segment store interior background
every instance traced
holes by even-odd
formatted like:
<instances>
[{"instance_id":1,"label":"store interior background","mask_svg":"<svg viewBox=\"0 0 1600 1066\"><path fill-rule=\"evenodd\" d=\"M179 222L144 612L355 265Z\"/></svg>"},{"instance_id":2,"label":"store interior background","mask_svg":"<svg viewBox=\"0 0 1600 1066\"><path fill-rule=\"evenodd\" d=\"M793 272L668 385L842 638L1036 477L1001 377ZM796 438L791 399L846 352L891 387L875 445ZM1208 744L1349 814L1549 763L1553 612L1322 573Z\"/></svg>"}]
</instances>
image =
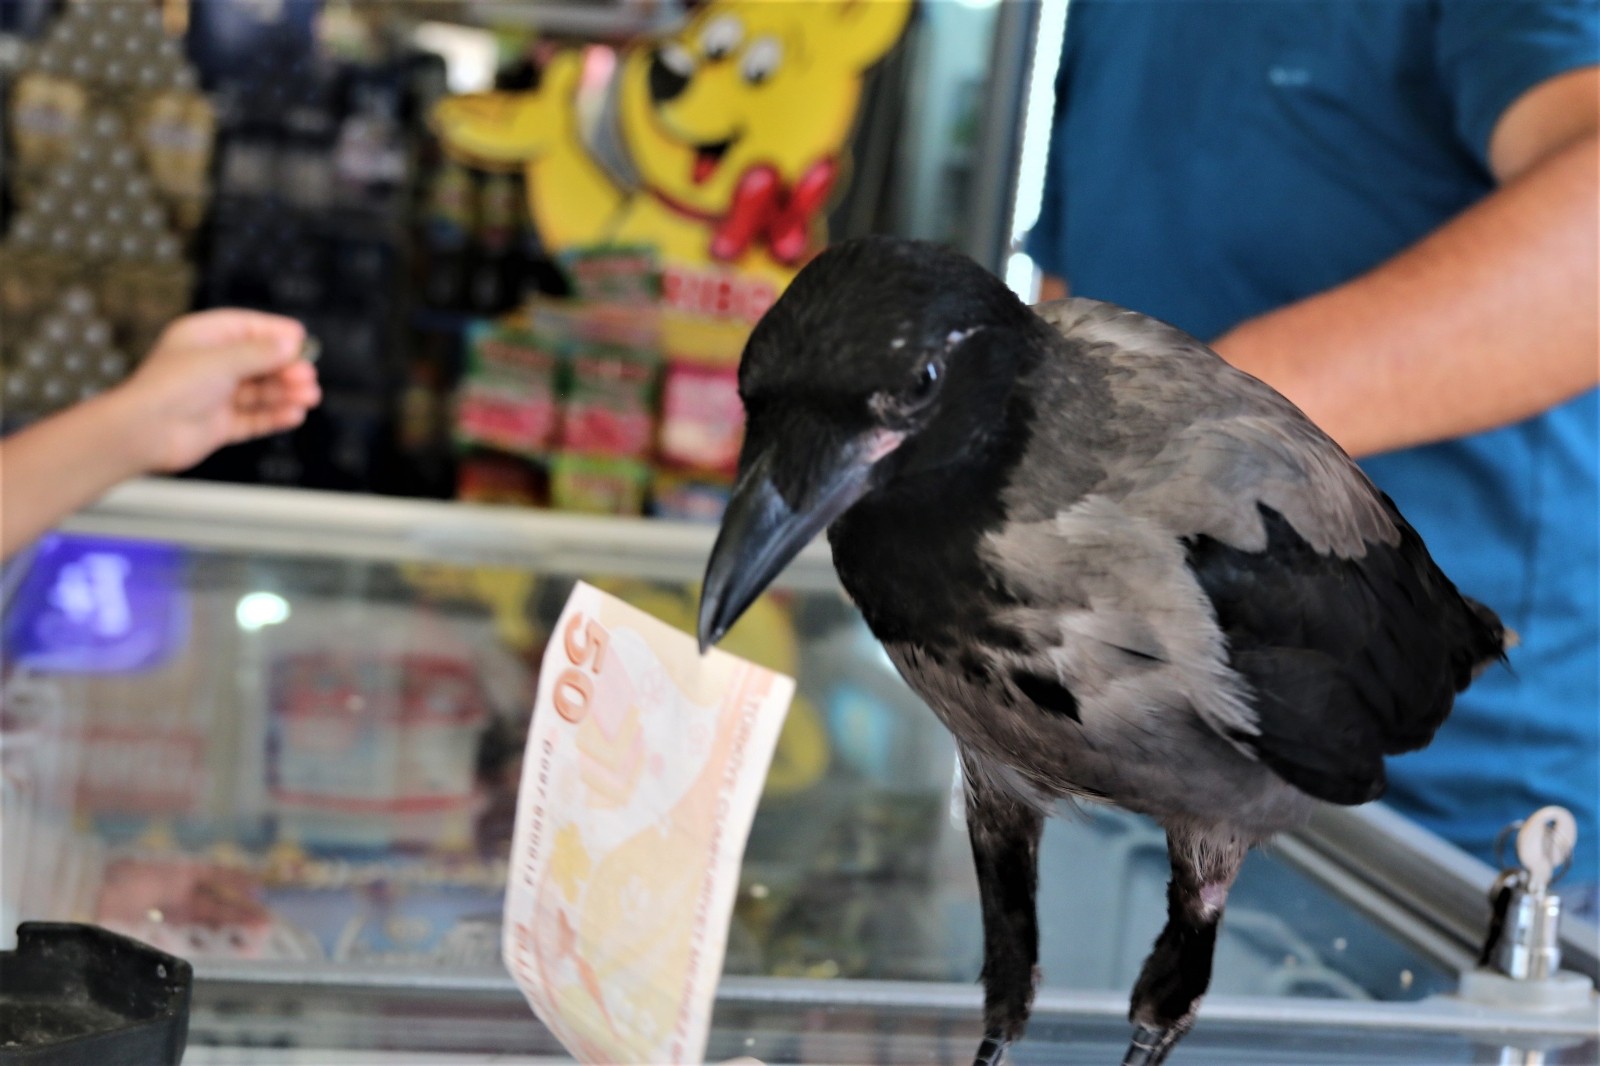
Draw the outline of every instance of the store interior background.
<instances>
[{"instance_id":1,"label":"store interior background","mask_svg":"<svg viewBox=\"0 0 1600 1066\"><path fill-rule=\"evenodd\" d=\"M322 342L325 401L295 433L226 449L191 473L194 478L413 497L502 500L591 511L683 515L651 479L644 491L551 499L547 456L509 455L459 440L452 410L474 323L512 312L528 293L562 294L566 283L529 222L521 175L470 171L445 159L426 119L441 94L526 85L549 46L582 43L604 51L681 16L669 0L550 3L408 0L373 3L273 0L206 3L131 0L131 6L160 10L164 29L180 38L195 81L214 109L215 137L191 219L166 227L179 246L189 285L150 299L156 313L225 305L253 307L300 317ZM900 43L871 73L851 150L848 184L830 210L834 239L882 231L949 242L1000 270L1024 210L1013 210L1023 130L1015 121L1028 97L1032 38L1039 29L1032 5L945 0L919 7ZM26 351L53 309L48 292L27 292L29 277L7 277L5 309L14 324L0 343L0 358L22 370L4 408L11 428L105 384L91 373L70 373L61 385L27 379ZM17 230L31 176L18 167L13 146L0 225L11 275L80 276L96 269L94 253L71 245L68 264L39 272L28 253L61 245L47 211ZM27 68L27 42L47 34L63 0L16 0L0 13L13 76ZM112 316L112 347L132 361L151 340L153 325ZM1036 71L1035 95L1048 111L1049 71ZM715 493L727 471L692 470ZM90 74L93 91L112 98L122 91ZM139 209L114 197L94 210ZM465 181L467 210L448 208ZM1034 158L1032 194L1036 200L1043 158ZM1018 286L1033 284L1023 263Z\"/></svg>"}]
</instances>

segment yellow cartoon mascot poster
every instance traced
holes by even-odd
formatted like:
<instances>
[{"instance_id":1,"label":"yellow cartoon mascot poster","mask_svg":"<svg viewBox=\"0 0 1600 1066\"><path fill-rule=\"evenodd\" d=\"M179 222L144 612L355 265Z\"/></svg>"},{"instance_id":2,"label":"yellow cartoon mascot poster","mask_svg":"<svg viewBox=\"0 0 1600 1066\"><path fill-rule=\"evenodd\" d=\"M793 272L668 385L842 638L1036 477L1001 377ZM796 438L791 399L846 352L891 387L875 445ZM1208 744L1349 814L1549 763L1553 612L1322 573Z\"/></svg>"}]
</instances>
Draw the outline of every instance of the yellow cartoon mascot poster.
<instances>
[{"instance_id":1,"label":"yellow cartoon mascot poster","mask_svg":"<svg viewBox=\"0 0 1600 1066\"><path fill-rule=\"evenodd\" d=\"M663 265L663 344L672 357L725 365L736 360L749 329L808 258L826 244L825 211L843 178L845 146L855 121L865 72L898 40L909 15L911 0L706 0L675 33L634 43L620 53L598 122L584 123L578 99L583 57L578 51L560 53L547 65L534 91L468 94L443 100L434 115L437 132L451 152L486 165L523 167L534 224L551 252L601 245L647 245L656 248Z\"/></svg>"}]
</instances>

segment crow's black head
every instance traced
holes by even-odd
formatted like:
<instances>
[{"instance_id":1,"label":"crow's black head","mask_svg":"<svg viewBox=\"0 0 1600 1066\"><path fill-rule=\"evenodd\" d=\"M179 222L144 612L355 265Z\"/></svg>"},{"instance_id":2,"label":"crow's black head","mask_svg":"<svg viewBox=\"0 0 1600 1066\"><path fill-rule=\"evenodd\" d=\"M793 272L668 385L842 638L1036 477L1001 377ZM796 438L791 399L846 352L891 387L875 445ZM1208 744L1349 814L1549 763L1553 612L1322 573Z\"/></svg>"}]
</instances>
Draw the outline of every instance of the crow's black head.
<instances>
[{"instance_id":1,"label":"crow's black head","mask_svg":"<svg viewBox=\"0 0 1600 1066\"><path fill-rule=\"evenodd\" d=\"M771 471L774 486L789 508L810 504L829 464L825 453L858 441L860 453L873 456L871 489L966 458L982 447L1015 380L1018 359L1028 350L1026 333L1040 331L1041 323L999 279L959 253L930 243L874 236L832 247L806 267L753 331L740 367L740 392L747 412L747 434L740 472L769 449L784 453Z\"/></svg>"},{"instance_id":2,"label":"crow's black head","mask_svg":"<svg viewBox=\"0 0 1600 1066\"><path fill-rule=\"evenodd\" d=\"M953 465L976 461L993 442L1020 366L1047 329L997 278L965 257L933 244L878 237L848 242L827 250L808 265L755 327L740 365L740 392L748 415L738 481L708 568L699 623L702 645L714 642L805 543L864 496L927 484Z\"/></svg>"}]
</instances>

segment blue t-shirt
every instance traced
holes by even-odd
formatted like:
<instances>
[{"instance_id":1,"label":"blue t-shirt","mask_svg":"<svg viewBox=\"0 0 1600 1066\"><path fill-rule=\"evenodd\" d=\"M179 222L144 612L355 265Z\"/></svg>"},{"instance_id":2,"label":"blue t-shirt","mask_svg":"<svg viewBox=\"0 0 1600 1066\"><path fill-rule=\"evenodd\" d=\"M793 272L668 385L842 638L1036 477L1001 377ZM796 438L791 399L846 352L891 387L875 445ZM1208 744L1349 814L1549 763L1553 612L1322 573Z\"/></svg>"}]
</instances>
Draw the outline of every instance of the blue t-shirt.
<instances>
[{"instance_id":1,"label":"blue t-shirt","mask_svg":"<svg viewBox=\"0 0 1600 1066\"><path fill-rule=\"evenodd\" d=\"M1246 318L1350 280L1412 244L1494 189L1486 148L1498 118L1524 91L1557 74L1600 61L1600 5L1586 0L1074 0L1070 8L1042 212L1026 247L1046 271L1066 277L1074 293L1130 306L1210 340ZM1550 802L1578 813L1581 839L1572 880L1600 880L1600 517L1600 393L1593 391L1537 417L1493 432L1375 457L1363 465L1423 536L1440 565L1465 593L1493 607L1522 637L1509 669L1491 668L1469 689L1429 750L1391 760L1391 803L1486 860L1501 826Z\"/></svg>"}]
</instances>

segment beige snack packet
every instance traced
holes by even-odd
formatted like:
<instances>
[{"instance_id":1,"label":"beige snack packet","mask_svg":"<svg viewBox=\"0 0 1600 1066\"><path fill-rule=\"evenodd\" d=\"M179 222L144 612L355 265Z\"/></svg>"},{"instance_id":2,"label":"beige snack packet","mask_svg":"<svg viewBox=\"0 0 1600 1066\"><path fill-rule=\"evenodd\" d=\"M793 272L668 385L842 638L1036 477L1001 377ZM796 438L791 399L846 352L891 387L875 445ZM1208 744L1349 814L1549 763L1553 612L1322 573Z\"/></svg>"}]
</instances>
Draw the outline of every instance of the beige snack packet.
<instances>
[{"instance_id":1,"label":"beige snack packet","mask_svg":"<svg viewBox=\"0 0 1600 1066\"><path fill-rule=\"evenodd\" d=\"M685 1063L702 1061L745 842L794 685L791 679L716 650L701 658L693 638L584 583L576 585L546 649L523 766L504 912L502 956L535 1012L576 1058L587 1063Z\"/></svg>"}]
</instances>

